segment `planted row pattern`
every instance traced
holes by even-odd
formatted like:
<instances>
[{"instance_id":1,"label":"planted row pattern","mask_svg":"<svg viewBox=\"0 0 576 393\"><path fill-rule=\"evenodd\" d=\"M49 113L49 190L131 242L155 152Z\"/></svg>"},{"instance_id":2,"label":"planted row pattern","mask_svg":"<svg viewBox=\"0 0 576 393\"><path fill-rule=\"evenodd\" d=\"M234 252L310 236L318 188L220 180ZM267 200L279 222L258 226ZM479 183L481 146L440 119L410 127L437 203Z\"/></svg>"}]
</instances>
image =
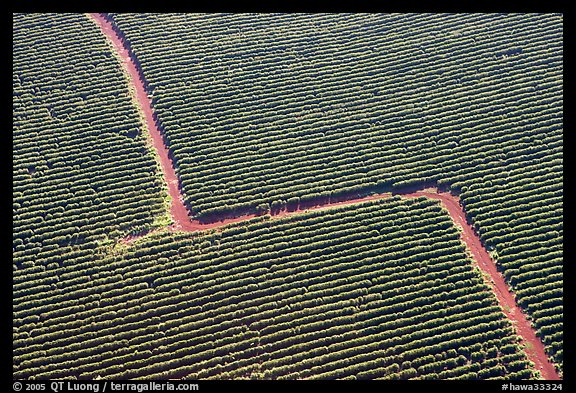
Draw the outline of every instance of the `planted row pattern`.
<instances>
[{"instance_id":1,"label":"planted row pattern","mask_svg":"<svg viewBox=\"0 0 576 393\"><path fill-rule=\"evenodd\" d=\"M265 204L285 205L289 201L323 199L435 182L458 192L482 238L493 248L509 283L516 291L518 302L531 317L553 360L562 368L562 221L563 85L562 14L388 14L296 14L284 15L112 14L142 68L162 128L174 159L186 201L195 216L208 221L222 215L266 209ZM554 206L544 212L542 206Z\"/></svg>"},{"instance_id":2,"label":"planted row pattern","mask_svg":"<svg viewBox=\"0 0 576 393\"><path fill-rule=\"evenodd\" d=\"M155 216L165 215L165 205L162 195L162 180L155 175L157 168L151 152L146 146L138 113L131 99L118 63L94 22L82 14L14 14L13 29L13 261L15 270L53 263L63 264L66 259L102 243L151 226Z\"/></svg>"},{"instance_id":3,"label":"planted row pattern","mask_svg":"<svg viewBox=\"0 0 576 393\"><path fill-rule=\"evenodd\" d=\"M15 303L14 378L184 378L324 379L339 378L375 379L500 378L520 379L534 377L531 366L518 346L518 338L480 274L466 258L458 232L438 202L423 198L406 200L399 197L278 219L259 218L224 229L198 235L159 233L141 239L130 248L61 266L51 266L31 276L16 275L14 289L20 302Z\"/></svg>"}]
</instances>

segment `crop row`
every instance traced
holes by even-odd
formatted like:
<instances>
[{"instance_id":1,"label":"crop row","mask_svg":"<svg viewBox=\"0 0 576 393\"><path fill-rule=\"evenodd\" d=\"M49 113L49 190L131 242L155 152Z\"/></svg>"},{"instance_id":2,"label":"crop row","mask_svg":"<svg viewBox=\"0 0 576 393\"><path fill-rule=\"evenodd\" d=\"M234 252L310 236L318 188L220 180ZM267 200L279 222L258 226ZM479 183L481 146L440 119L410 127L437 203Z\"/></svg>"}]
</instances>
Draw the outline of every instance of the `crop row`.
<instances>
[{"instance_id":1,"label":"crop row","mask_svg":"<svg viewBox=\"0 0 576 393\"><path fill-rule=\"evenodd\" d=\"M288 207L290 201L328 200L335 197L434 183L461 193L461 201L471 221L514 288L532 273L555 274L561 266L562 222L563 84L562 16L553 14L499 15L495 14L343 15L184 15L110 14L139 62L178 174L185 199L195 217L210 221L224 215ZM561 368L563 363L556 353L562 344L556 328L548 327L532 317L544 341L554 343L547 351ZM516 298L530 316L545 305L531 295L542 283L531 279L531 289L520 289ZM557 277L549 296L561 296L562 280ZM547 242L536 242L547 231ZM505 244L518 241L511 251Z\"/></svg>"},{"instance_id":2,"label":"crop row","mask_svg":"<svg viewBox=\"0 0 576 393\"><path fill-rule=\"evenodd\" d=\"M119 254L107 254L76 266L52 266L34 275L35 285L26 287L19 275L15 277L16 298L14 328L14 375L19 378L105 377L110 378L317 378L374 377L437 378L440 371L453 370L448 379L475 371L475 376L507 378L523 369L531 379L531 367L517 344L517 337L482 278L466 258L459 237L447 213L434 200L393 198L354 206L312 212L281 219L261 219L193 237L162 233L142 239ZM43 293L42 286L53 284L56 277L56 289ZM478 364L473 368L461 368L468 364Z\"/></svg>"},{"instance_id":3,"label":"crop row","mask_svg":"<svg viewBox=\"0 0 576 393\"><path fill-rule=\"evenodd\" d=\"M142 135L140 119L131 99L118 63L94 23L82 14L14 14L13 34L13 262L15 270L29 268L40 263L62 263L67 258L75 256L83 247L94 248L107 239L117 239L130 232L149 227L154 223L154 217L166 214L162 193L162 182L156 176L156 165Z\"/></svg>"}]
</instances>

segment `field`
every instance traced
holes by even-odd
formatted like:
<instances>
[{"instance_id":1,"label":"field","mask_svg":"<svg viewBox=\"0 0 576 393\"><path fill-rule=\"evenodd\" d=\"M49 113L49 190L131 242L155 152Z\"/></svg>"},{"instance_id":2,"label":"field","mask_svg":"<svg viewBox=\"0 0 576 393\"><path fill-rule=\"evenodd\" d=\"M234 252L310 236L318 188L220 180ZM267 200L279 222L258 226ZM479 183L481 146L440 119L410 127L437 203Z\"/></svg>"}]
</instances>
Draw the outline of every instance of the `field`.
<instances>
[{"instance_id":1,"label":"field","mask_svg":"<svg viewBox=\"0 0 576 393\"><path fill-rule=\"evenodd\" d=\"M14 14L13 87L13 245L13 378L358 379L527 379L561 377L563 370L563 122L563 16L555 14L288 14L106 14ZM545 349L535 366L526 336L497 297L466 237L442 204L433 198L408 196L411 190L438 187L458 196L464 216L502 276ZM547 356L554 366L538 369Z\"/></svg>"},{"instance_id":2,"label":"field","mask_svg":"<svg viewBox=\"0 0 576 393\"><path fill-rule=\"evenodd\" d=\"M71 375L81 378L107 377L114 378L338 378L445 378L528 377L532 375L512 329L478 272L466 258L457 230L438 203L425 198L409 200L398 198L273 220L265 219L197 237L153 235L105 258L59 269L52 274L67 278L57 294L38 293L20 306L15 316L40 315L28 339L14 341L17 358L23 371L18 377L61 378ZM63 311L54 311L52 305L59 304ZM19 354L23 343L27 353Z\"/></svg>"},{"instance_id":3,"label":"field","mask_svg":"<svg viewBox=\"0 0 576 393\"><path fill-rule=\"evenodd\" d=\"M166 216L162 193L163 181L157 174L156 164L146 144L137 110L131 102L126 81L115 59L94 23L82 15L14 15L13 118L13 227L14 245L13 262L16 269L46 265L52 262L60 263L76 250L90 248L113 239L123 238L125 233L151 227L156 217Z\"/></svg>"},{"instance_id":4,"label":"field","mask_svg":"<svg viewBox=\"0 0 576 393\"><path fill-rule=\"evenodd\" d=\"M497 260L523 306L532 317L551 353L560 364L562 357L562 189L562 17L558 15L318 15L236 15L232 16L156 15L121 15L112 16L140 62L180 177L185 198L198 217L254 209L263 203L280 205L291 202L436 182L458 192L468 215Z\"/></svg>"}]
</instances>

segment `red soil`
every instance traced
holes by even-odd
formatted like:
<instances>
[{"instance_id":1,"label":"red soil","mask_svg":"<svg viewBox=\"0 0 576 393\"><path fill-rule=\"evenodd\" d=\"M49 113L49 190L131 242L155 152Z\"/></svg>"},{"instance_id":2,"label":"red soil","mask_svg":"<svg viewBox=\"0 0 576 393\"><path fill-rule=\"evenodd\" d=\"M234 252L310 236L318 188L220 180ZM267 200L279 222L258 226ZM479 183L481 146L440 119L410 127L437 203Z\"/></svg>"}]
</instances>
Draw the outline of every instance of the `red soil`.
<instances>
[{"instance_id":1,"label":"red soil","mask_svg":"<svg viewBox=\"0 0 576 393\"><path fill-rule=\"evenodd\" d=\"M449 193L435 191L416 191L403 196L408 197L425 197L440 200L442 204L448 211L453 221L463 229L461 238L471 252L475 262L482 271L489 274L491 280L486 282L492 287L498 301L507 317L511 320L523 342L527 344L525 351L529 359L536 365L536 369L540 371L544 380L561 380L554 366L549 360L542 342L536 335L534 330L521 309L517 306L514 296L509 290L503 276L497 270L495 263L482 244L480 239L471 225L468 224L458 198Z\"/></svg>"},{"instance_id":2,"label":"red soil","mask_svg":"<svg viewBox=\"0 0 576 393\"><path fill-rule=\"evenodd\" d=\"M169 194L172 200L171 207L171 214L174 220L173 229L194 230L198 230L205 227L199 227L195 225L189 220L188 211L183 201L179 188L177 177L166 147L163 140L162 134L154 118L153 113L152 105L145 88L144 82L140 75L139 70L131 56L128 50L125 46L121 37L117 35L112 25L105 16L97 13L92 13L91 16L97 22L103 33L113 45L115 50L121 58L123 66L129 77L130 89L134 91L139 108L145 119L145 124L149 132L150 140L158 155L164 177L168 186Z\"/></svg>"},{"instance_id":3,"label":"red soil","mask_svg":"<svg viewBox=\"0 0 576 393\"><path fill-rule=\"evenodd\" d=\"M463 229L462 238L479 268L490 276L491 280L486 282L492 287L498 301L507 317L511 320L523 342L528 344L525 351L545 380L559 380L560 378L553 365L549 361L542 343L535 333L529 322L516 303L513 295L509 290L502 275L497 271L495 263L483 246L473 227L467 224L465 214L459 202L459 198L447 192L440 192L435 188L429 188L417 191L400 191L395 193L407 198L425 197L439 200L448 211L453 221ZM154 118L152 106L138 68L124 44L122 39L115 31L111 23L102 14L90 14L100 27L105 36L109 38L122 60L123 66L129 77L131 88L135 91L136 99L145 120L153 146L158 153L164 177L168 185L169 193L172 199L171 212L174 223L167 229L174 231L194 232L221 227L231 223L244 221L257 216L254 214L224 219L217 222L205 224L195 220L191 220L179 189L178 179L157 123ZM281 211L273 215L275 219L306 211L326 209L338 206L346 206L383 198L389 198L393 194L385 193L359 198L321 204L307 208L299 206L293 211ZM126 243L138 239L143 235L135 235L122 240ZM151 232L161 231L167 228L161 228Z\"/></svg>"}]
</instances>

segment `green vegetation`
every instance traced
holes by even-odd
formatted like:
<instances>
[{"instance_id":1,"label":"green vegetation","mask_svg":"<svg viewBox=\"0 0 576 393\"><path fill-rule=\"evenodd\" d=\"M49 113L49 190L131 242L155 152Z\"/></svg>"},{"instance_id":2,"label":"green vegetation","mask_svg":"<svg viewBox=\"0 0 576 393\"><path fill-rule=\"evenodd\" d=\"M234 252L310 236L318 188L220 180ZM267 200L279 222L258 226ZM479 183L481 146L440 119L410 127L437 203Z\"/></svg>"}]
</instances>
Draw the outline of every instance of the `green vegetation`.
<instances>
[{"instance_id":1,"label":"green vegetation","mask_svg":"<svg viewBox=\"0 0 576 393\"><path fill-rule=\"evenodd\" d=\"M118 240L168 222L166 189L117 58L94 22L82 14L14 14L13 25L13 378L58 378L447 379L530 379L537 376L518 344L518 337L468 255L448 214L434 200L393 198L274 219L264 216L216 230L192 234L165 231L143 237L129 246ZM187 202L196 218L208 220L250 212L265 214L312 201L436 183L458 193L467 215L544 342L549 355L562 372L563 352L563 139L563 16L550 14L415 14L294 14L288 15L110 14L140 64Z\"/></svg>"},{"instance_id":2,"label":"green vegetation","mask_svg":"<svg viewBox=\"0 0 576 393\"><path fill-rule=\"evenodd\" d=\"M265 211L265 206L298 198L304 201L435 182L460 193L467 213L488 246L496 250L500 267L517 295L518 301L532 318L553 360L562 368L563 139L563 16L555 14L331 14L251 15L115 14L111 15L127 39L143 69L158 116L173 155L186 199L197 217L205 219L247 211Z\"/></svg>"},{"instance_id":3,"label":"green vegetation","mask_svg":"<svg viewBox=\"0 0 576 393\"><path fill-rule=\"evenodd\" d=\"M393 198L349 207L312 212L275 220L264 217L224 229L195 236L164 233L145 237L121 253L45 270L33 278L20 275L15 276L15 294L22 300L15 305L14 378L143 378L347 378L369 379L532 378L532 372L509 323L481 276L464 255L464 248L448 214L433 200Z\"/></svg>"},{"instance_id":4,"label":"green vegetation","mask_svg":"<svg viewBox=\"0 0 576 393\"><path fill-rule=\"evenodd\" d=\"M43 269L50 263L64 264L78 253L90 254L98 245L150 227L156 216L166 215L161 192L162 183L155 175L156 168L151 152L146 146L137 112L129 96L124 77L104 38L93 22L84 15L16 14L13 20L13 260L15 272L26 268Z\"/></svg>"}]
</instances>

